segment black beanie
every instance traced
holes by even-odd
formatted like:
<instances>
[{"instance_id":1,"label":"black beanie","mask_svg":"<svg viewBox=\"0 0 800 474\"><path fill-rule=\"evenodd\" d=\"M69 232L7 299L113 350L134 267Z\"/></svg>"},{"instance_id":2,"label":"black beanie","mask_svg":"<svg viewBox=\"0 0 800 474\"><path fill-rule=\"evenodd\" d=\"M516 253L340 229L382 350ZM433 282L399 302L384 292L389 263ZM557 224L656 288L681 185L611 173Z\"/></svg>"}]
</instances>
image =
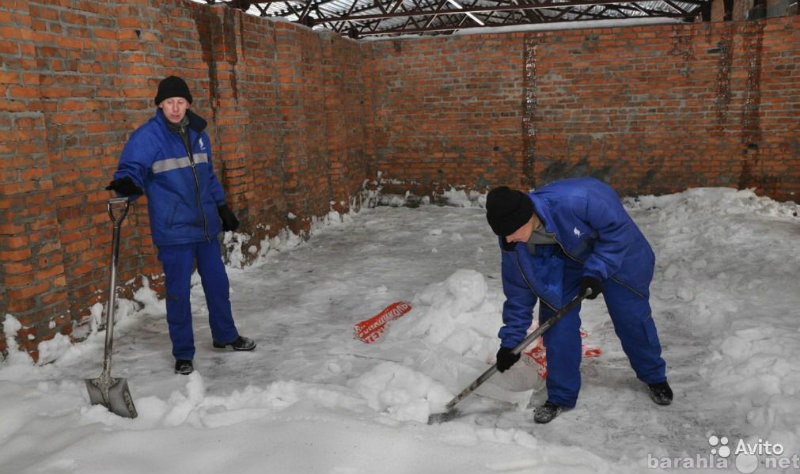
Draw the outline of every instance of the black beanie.
<instances>
[{"instance_id":1,"label":"black beanie","mask_svg":"<svg viewBox=\"0 0 800 474\"><path fill-rule=\"evenodd\" d=\"M191 105L192 101L192 97L188 87L185 81L179 77L175 76L169 76L161 81L159 84L157 94L155 98L155 104L158 105L165 99L173 97L181 97L186 99Z\"/></svg>"},{"instance_id":2,"label":"black beanie","mask_svg":"<svg viewBox=\"0 0 800 474\"><path fill-rule=\"evenodd\" d=\"M520 191L513 190L505 186L501 186L494 189L488 193L486 201L487 219L494 233L501 237L505 237L512 234L529 221L534 214L534 210L532 202L528 195Z\"/></svg>"}]
</instances>

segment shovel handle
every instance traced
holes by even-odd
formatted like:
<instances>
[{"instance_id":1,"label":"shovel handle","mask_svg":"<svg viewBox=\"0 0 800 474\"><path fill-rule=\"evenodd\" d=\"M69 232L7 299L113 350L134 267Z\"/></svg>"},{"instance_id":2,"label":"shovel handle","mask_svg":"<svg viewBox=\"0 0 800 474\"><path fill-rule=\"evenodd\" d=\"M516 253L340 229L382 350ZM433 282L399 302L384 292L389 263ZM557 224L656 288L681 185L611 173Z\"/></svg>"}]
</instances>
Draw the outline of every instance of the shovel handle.
<instances>
[{"instance_id":1,"label":"shovel handle","mask_svg":"<svg viewBox=\"0 0 800 474\"><path fill-rule=\"evenodd\" d=\"M130 202L128 197L119 197L108 200L107 207L108 213L113 225L112 247L110 273L108 304L105 314L105 323L106 331L103 370L102 376L106 379L110 379L111 356L113 348L113 336L114 312L116 301L116 275L119 252L120 240L120 231L121 225L129 209Z\"/></svg>"},{"instance_id":2,"label":"shovel handle","mask_svg":"<svg viewBox=\"0 0 800 474\"><path fill-rule=\"evenodd\" d=\"M108 213L111 220L114 225L121 225L121 224L128 212L130 204L130 199L127 197L119 197L117 198L112 198L108 200L107 207ZM121 209L117 215L115 209Z\"/></svg>"},{"instance_id":3,"label":"shovel handle","mask_svg":"<svg viewBox=\"0 0 800 474\"><path fill-rule=\"evenodd\" d=\"M525 337L525 339L512 349L512 354L519 354L531 343L547 331L566 314L577 306L586 297L586 293L577 297L558 311L529 335ZM496 362L466 388L449 402L446 406L447 411L451 410L462 400L468 396L498 371Z\"/></svg>"}]
</instances>

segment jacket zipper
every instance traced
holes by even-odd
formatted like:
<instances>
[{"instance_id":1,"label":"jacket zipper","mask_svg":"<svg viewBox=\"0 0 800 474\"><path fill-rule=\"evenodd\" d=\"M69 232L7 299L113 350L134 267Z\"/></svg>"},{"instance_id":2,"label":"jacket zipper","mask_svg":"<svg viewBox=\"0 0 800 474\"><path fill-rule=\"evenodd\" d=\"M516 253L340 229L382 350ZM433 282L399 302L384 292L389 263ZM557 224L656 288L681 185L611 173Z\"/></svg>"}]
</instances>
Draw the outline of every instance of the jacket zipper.
<instances>
[{"instance_id":1,"label":"jacket zipper","mask_svg":"<svg viewBox=\"0 0 800 474\"><path fill-rule=\"evenodd\" d=\"M200 185L195 162L193 158L193 154L191 150L192 146L189 142L189 132L185 127L181 127L182 132L181 135L181 140L185 148L189 143L189 148L187 148L188 158L189 158L195 183L196 189L195 196L197 205L203 220L204 233L206 240L210 240L208 229L208 224L206 215L202 207L202 200L200 194ZM185 140L183 136L184 132L187 135Z\"/></svg>"}]
</instances>

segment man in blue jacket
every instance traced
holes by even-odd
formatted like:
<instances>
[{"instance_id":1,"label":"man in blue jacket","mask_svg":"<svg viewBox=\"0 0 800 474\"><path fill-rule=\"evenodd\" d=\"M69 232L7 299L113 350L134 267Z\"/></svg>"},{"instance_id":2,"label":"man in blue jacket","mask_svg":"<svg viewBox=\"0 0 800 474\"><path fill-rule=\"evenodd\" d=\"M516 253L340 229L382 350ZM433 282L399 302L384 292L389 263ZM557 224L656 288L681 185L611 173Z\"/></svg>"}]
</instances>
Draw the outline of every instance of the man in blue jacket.
<instances>
[{"instance_id":1,"label":"man in blue jacket","mask_svg":"<svg viewBox=\"0 0 800 474\"><path fill-rule=\"evenodd\" d=\"M556 181L527 194L507 187L499 187L488 192L486 204L488 222L499 238L502 251L502 282L506 300L503 307L503 326L500 331L501 346L497 354L497 368L502 373L519 360L519 354L513 354L512 349L524 339L532 321L533 307L540 300L539 319L541 324L579 294L593 300L602 292L617 335L637 377L648 385L651 399L659 405L669 405L673 397L666 375L666 364L661 355L661 349L649 302L649 288L654 268L654 253L644 236L625 210L614 189L593 177ZM578 305L542 335L547 352L548 374L546 381L548 400L534 411L534 422L548 423L565 409L573 408L576 404L581 383L580 364L582 358L579 310Z\"/></svg>"},{"instance_id":2,"label":"man in blue jacket","mask_svg":"<svg viewBox=\"0 0 800 474\"><path fill-rule=\"evenodd\" d=\"M223 189L214 172L209 137L205 130L207 122L189 109L192 97L185 80L171 75L159 83L155 103L158 108L154 117L134 131L123 149L114 179L107 188L134 199L143 194L147 195L149 218L152 238L165 274L167 319L175 365L175 372L186 375L192 372L195 351L190 300L191 277L195 267L200 275L208 309L213 346L220 349L229 348L240 351L252 351L256 345L252 340L239 335L232 316L229 294L229 282L222 259L218 235L222 231L235 231L240 223L226 204Z\"/></svg>"}]
</instances>

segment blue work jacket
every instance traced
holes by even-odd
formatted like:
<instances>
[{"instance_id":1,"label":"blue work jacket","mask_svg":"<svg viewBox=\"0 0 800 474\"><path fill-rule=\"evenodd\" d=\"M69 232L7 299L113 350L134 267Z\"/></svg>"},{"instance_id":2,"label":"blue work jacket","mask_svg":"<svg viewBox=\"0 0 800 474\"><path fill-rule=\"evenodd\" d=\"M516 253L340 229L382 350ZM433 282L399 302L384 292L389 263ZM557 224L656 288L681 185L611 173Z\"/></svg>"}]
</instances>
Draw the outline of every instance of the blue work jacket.
<instances>
[{"instance_id":1,"label":"blue work jacket","mask_svg":"<svg viewBox=\"0 0 800 474\"><path fill-rule=\"evenodd\" d=\"M553 311L559 309L576 296L580 278L584 276L592 276L602 281L611 279L642 295L648 295L653 273L655 257L650 245L624 208L616 192L608 185L594 178L576 178L557 181L544 186L528 194L546 231L555 234L559 251L542 251L533 256L525 243L506 244L503 238L498 239L502 250L502 279L506 301L503 308L504 327L500 330L501 346L512 348L523 340L532 321L532 312L538 298ZM579 271L568 271L576 266Z\"/></svg>"},{"instance_id":2,"label":"blue work jacket","mask_svg":"<svg viewBox=\"0 0 800 474\"><path fill-rule=\"evenodd\" d=\"M222 231L222 225L217 208L225 203L224 191L214 172L209 137L205 131L206 121L188 109L187 114L189 118L188 132L192 153L188 154L180 134L170 128L162 111L158 109L154 117L134 131L124 147L114 178L130 177L147 195L150 225L153 242L158 246L184 244L206 241L216 237Z\"/></svg>"}]
</instances>

